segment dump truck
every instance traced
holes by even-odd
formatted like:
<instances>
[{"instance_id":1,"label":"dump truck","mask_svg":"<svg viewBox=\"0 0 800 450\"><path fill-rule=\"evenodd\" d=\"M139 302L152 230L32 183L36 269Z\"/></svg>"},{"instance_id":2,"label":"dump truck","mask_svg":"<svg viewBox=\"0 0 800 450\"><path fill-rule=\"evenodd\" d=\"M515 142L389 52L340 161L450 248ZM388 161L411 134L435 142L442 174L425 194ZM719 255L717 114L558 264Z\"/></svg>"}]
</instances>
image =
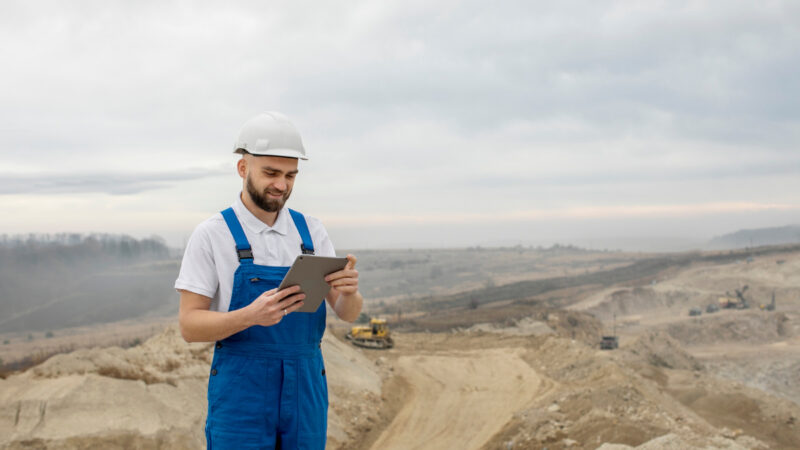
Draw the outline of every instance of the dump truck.
<instances>
[{"instance_id":1,"label":"dump truck","mask_svg":"<svg viewBox=\"0 0 800 450\"><path fill-rule=\"evenodd\" d=\"M355 326L345 335L346 339L351 341L354 345L367 348L380 349L388 349L394 346L387 323L385 319L371 318L368 326Z\"/></svg>"},{"instance_id":2,"label":"dump truck","mask_svg":"<svg viewBox=\"0 0 800 450\"><path fill-rule=\"evenodd\" d=\"M617 349L619 345L618 336L602 336L600 343L600 348L604 350L610 350Z\"/></svg>"}]
</instances>

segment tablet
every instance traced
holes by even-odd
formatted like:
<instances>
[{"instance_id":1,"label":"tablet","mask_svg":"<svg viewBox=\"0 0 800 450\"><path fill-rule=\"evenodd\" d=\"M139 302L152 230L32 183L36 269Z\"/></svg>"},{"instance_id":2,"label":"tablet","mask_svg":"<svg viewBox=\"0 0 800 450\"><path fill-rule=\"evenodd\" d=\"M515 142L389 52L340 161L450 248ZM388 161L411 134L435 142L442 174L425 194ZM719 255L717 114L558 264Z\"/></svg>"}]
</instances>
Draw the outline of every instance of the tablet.
<instances>
[{"instance_id":1,"label":"tablet","mask_svg":"<svg viewBox=\"0 0 800 450\"><path fill-rule=\"evenodd\" d=\"M316 311L330 289L329 285L324 280L325 276L345 268L348 260L343 257L328 257L309 255L298 255L294 262L279 286L279 290L296 285L300 286L301 292L305 293L304 305L295 312L307 312L312 313Z\"/></svg>"}]
</instances>

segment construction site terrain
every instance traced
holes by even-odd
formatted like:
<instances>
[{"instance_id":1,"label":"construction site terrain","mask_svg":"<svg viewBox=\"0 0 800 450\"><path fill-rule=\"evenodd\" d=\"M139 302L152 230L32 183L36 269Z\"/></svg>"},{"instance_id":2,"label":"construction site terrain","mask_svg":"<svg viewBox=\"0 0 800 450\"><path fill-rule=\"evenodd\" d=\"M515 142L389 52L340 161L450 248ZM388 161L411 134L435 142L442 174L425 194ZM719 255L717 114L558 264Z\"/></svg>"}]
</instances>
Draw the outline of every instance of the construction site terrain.
<instances>
[{"instance_id":1,"label":"construction site terrain","mask_svg":"<svg viewBox=\"0 0 800 450\"><path fill-rule=\"evenodd\" d=\"M800 250L794 247L770 247L738 251L663 255L595 253L564 249L549 253L508 250L508 257L494 253L482 277L467 263L459 270L437 269L436 258L415 252L416 264L379 263L386 255L375 254L374 277L401 285L424 275L410 295L369 285L368 314L385 319L395 345L385 349L359 348L344 339L351 325L331 320L323 345L330 395L328 448L337 449L685 449L800 449ZM210 344L185 344L173 325L138 346L82 349L55 356L38 365L0 380L0 448L204 448L205 387L212 349ZM709 304L721 305L720 298L737 298L736 289L748 302L749 309L725 308L706 313ZM618 336L619 349L606 350L599 348L603 336ZM689 315L693 307L702 309L700 315ZM446 256L457 262L464 253Z\"/></svg>"}]
</instances>

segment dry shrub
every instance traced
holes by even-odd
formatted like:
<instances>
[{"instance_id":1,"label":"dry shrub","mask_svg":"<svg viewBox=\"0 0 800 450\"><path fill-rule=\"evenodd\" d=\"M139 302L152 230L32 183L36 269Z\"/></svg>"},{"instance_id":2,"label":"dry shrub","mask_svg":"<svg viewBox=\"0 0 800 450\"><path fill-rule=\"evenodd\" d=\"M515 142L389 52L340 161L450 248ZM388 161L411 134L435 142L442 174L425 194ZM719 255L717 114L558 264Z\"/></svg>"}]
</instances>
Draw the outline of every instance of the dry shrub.
<instances>
[{"instance_id":1,"label":"dry shrub","mask_svg":"<svg viewBox=\"0 0 800 450\"><path fill-rule=\"evenodd\" d=\"M97 373L99 375L111 378L130 380L138 381L142 381L146 384L154 384L162 382L162 380L155 376L145 371L139 371L121 368L114 366L104 366L98 368Z\"/></svg>"}]
</instances>

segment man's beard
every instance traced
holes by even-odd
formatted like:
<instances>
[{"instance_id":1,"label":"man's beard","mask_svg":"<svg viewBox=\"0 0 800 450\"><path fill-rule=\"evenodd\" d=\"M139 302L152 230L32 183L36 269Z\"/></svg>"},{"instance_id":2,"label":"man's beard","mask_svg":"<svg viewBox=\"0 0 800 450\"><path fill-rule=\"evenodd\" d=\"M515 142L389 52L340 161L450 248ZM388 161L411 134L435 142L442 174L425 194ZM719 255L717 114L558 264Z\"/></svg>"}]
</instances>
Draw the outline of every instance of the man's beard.
<instances>
[{"instance_id":1,"label":"man's beard","mask_svg":"<svg viewBox=\"0 0 800 450\"><path fill-rule=\"evenodd\" d=\"M267 193L277 194L281 191L266 189L262 192L258 192L253 184L249 175L247 175L246 184L247 191L254 203L260 208L267 212L276 212L281 209L291 194L291 190L287 189L283 194L282 198L278 199L274 199L268 198Z\"/></svg>"}]
</instances>

